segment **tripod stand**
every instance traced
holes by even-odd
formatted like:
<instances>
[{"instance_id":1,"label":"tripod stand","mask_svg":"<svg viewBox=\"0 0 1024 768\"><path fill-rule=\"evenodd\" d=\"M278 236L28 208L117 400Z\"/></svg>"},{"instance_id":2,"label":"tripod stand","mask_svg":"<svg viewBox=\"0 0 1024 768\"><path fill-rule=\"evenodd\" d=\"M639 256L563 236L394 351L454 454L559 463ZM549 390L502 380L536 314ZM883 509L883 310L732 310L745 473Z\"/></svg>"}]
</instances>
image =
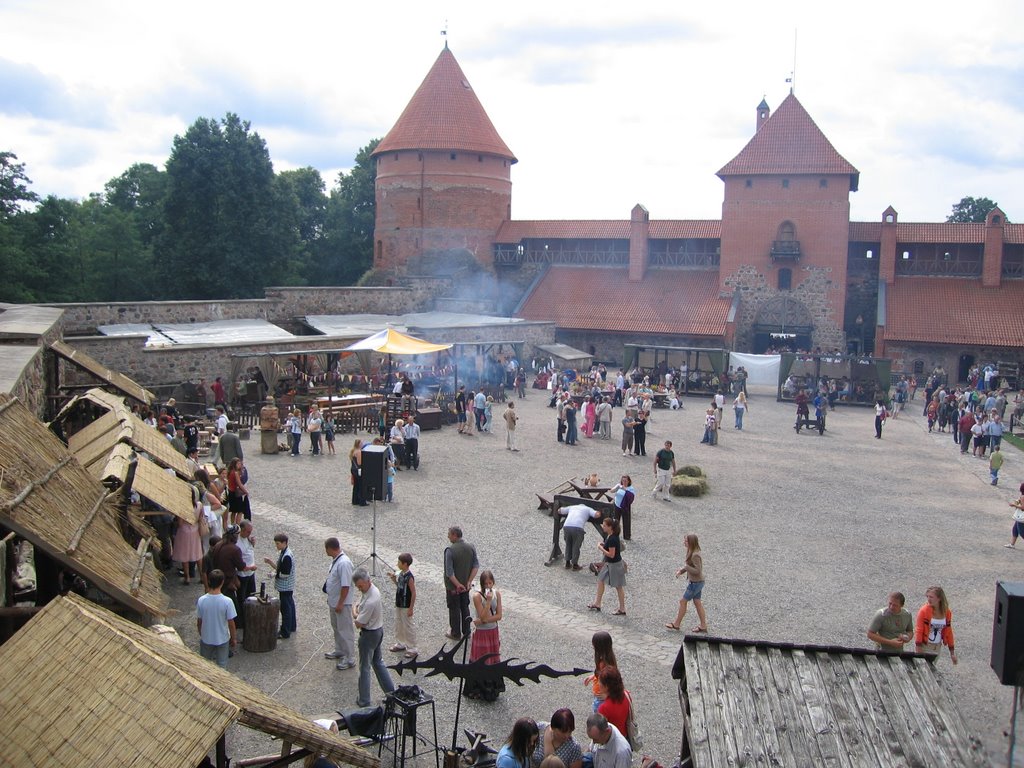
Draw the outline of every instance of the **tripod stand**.
<instances>
[{"instance_id":1,"label":"tripod stand","mask_svg":"<svg viewBox=\"0 0 1024 768\"><path fill-rule=\"evenodd\" d=\"M359 563L357 567L362 567L367 561L371 561L371 577L378 577L377 567L378 563L388 572L394 572L394 568L389 565L385 560L378 555L376 548L377 514L377 505L376 490L373 486L369 486L369 495L372 500L371 550L371 553Z\"/></svg>"}]
</instances>

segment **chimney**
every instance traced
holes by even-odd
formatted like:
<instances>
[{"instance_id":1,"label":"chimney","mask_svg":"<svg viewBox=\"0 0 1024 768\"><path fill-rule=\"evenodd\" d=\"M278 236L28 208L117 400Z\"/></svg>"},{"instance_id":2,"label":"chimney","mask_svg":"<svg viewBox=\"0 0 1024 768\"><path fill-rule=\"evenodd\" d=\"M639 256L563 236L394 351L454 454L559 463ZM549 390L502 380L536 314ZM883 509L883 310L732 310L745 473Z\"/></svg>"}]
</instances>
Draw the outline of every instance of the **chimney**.
<instances>
[{"instance_id":1,"label":"chimney","mask_svg":"<svg viewBox=\"0 0 1024 768\"><path fill-rule=\"evenodd\" d=\"M646 208L639 203L632 209L629 232L629 268L628 279L633 282L641 281L644 277L648 261L649 245L649 214Z\"/></svg>"},{"instance_id":2,"label":"chimney","mask_svg":"<svg viewBox=\"0 0 1024 768\"><path fill-rule=\"evenodd\" d=\"M898 215L893 207L889 206L883 213L879 259L879 280L891 285L894 281L895 277L897 254L897 240L896 231Z\"/></svg>"},{"instance_id":3,"label":"chimney","mask_svg":"<svg viewBox=\"0 0 1024 768\"><path fill-rule=\"evenodd\" d=\"M1001 283L1003 255L1004 233L1003 225L1005 221L1005 216L998 206L990 210L985 223L982 274L982 286L986 288L999 288Z\"/></svg>"}]
</instances>

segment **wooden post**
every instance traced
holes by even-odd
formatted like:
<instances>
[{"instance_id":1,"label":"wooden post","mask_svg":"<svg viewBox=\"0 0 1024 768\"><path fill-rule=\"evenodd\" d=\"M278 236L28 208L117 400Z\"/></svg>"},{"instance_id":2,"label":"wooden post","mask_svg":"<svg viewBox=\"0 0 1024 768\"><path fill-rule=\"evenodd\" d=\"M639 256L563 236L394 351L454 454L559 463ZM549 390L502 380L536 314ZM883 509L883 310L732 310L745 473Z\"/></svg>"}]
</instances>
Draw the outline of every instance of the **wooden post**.
<instances>
[{"instance_id":1,"label":"wooden post","mask_svg":"<svg viewBox=\"0 0 1024 768\"><path fill-rule=\"evenodd\" d=\"M245 629L243 641L243 647L248 652L267 652L275 649L279 627L280 601L277 597L262 599L254 595L247 598L243 607L245 614Z\"/></svg>"}]
</instances>

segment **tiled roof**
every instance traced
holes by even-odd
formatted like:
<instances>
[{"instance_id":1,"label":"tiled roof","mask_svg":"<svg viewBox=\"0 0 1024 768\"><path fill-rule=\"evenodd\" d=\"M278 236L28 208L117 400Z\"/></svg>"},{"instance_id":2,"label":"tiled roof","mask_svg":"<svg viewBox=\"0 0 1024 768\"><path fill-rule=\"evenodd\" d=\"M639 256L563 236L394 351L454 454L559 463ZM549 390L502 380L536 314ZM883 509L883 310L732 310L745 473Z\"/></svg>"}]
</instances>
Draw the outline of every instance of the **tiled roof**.
<instances>
[{"instance_id":1,"label":"tiled roof","mask_svg":"<svg viewBox=\"0 0 1024 768\"><path fill-rule=\"evenodd\" d=\"M504 222L498 232L495 241L499 243L517 243L524 239L628 239L630 222L626 220L521 220ZM650 239L721 239L721 220L655 220L650 222Z\"/></svg>"},{"instance_id":2,"label":"tiled roof","mask_svg":"<svg viewBox=\"0 0 1024 768\"><path fill-rule=\"evenodd\" d=\"M781 174L851 175L851 189L856 189L859 172L839 154L793 94L790 94L754 135L741 152L717 172L719 176Z\"/></svg>"},{"instance_id":3,"label":"tiled roof","mask_svg":"<svg viewBox=\"0 0 1024 768\"><path fill-rule=\"evenodd\" d=\"M516 161L510 150L498 134L451 51L445 47L417 90L396 123L375 150L374 155L389 151L412 149L425 149L456 150L494 155Z\"/></svg>"},{"instance_id":4,"label":"tiled roof","mask_svg":"<svg viewBox=\"0 0 1024 768\"><path fill-rule=\"evenodd\" d=\"M630 222L626 220L522 220L518 221L505 221L500 228L494 240L499 243L517 243L524 239L628 239Z\"/></svg>"},{"instance_id":5,"label":"tiled roof","mask_svg":"<svg viewBox=\"0 0 1024 768\"><path fill-rule=\"evenodd\" d=\"M944 344L1024 347L1024 314L1019 310L1024 304L1024 280L1003 281L1001 288L983 288L980 281L943 277L896 278L887 290L885 339L895 341L935 343L938 339Z\"/></svg>"},{"instance_id":6,"label":"tiled roof","mask_svg":"<svg viewBox=\"0 0 1024 768\"><path fill-rule=\"evenodd\" d=\"M859 222L851 221L849 224L849 241L854 242L880 242L881 236L881 222Z\"/></svg>"},{"instance_id":7,"label":"tiled roof","mask_svg":"<svg viewBox=\"0 0 1024 768\"><path fill-rule=\"evenodd\" d=\"M1024 224L1019 224L1005 223L1003 233L1005 243L1018 244L1024 243Z\"/></svg>"},{"instance_id":8,"label":"tiled roof","mask_svg":"<svg viewBox=\"0 0 1024 768\"><path fill-rule=\"evenodd\" d=\"M719 297L718 271L650 270L641 282L629 282L627 269L555 266L550 268L523 305L519 316L529 320L553 321L558 328L585 330L598 329L624 333L719 337L724 335L731 299Z\"/></svg>"},{"instance_id":9,"label":"tiled roof","mask_svg":"<svg viewBox=\"0 0 1024 768\"><path fill-rule=\"evenodd\" d=\"M721 220L651 220L650 225L650 238L655 239L721 239Z\"/></svg>"}]
</instances>

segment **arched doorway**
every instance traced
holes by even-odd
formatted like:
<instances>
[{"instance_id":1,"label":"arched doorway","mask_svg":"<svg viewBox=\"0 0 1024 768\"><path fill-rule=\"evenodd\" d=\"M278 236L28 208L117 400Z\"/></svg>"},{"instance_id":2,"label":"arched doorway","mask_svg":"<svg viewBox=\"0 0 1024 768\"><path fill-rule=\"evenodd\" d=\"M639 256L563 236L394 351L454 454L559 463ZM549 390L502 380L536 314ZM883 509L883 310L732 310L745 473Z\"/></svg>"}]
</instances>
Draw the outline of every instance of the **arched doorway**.
<instances>
[{"instance_id":1,"label":"arched doorway","mask_svg":"<svg viewBox=\"0 0 1024 768\"><path fill-rule=\"evenodd\" d=\"M803 303L788 296L779 296L766 301L758 310L753 328L754 332L754 353L761 354L771 347L777 348L786 347L793 351L800 349L810 349L813 326L810 313Z\"/></svg>"}]
</instances>

